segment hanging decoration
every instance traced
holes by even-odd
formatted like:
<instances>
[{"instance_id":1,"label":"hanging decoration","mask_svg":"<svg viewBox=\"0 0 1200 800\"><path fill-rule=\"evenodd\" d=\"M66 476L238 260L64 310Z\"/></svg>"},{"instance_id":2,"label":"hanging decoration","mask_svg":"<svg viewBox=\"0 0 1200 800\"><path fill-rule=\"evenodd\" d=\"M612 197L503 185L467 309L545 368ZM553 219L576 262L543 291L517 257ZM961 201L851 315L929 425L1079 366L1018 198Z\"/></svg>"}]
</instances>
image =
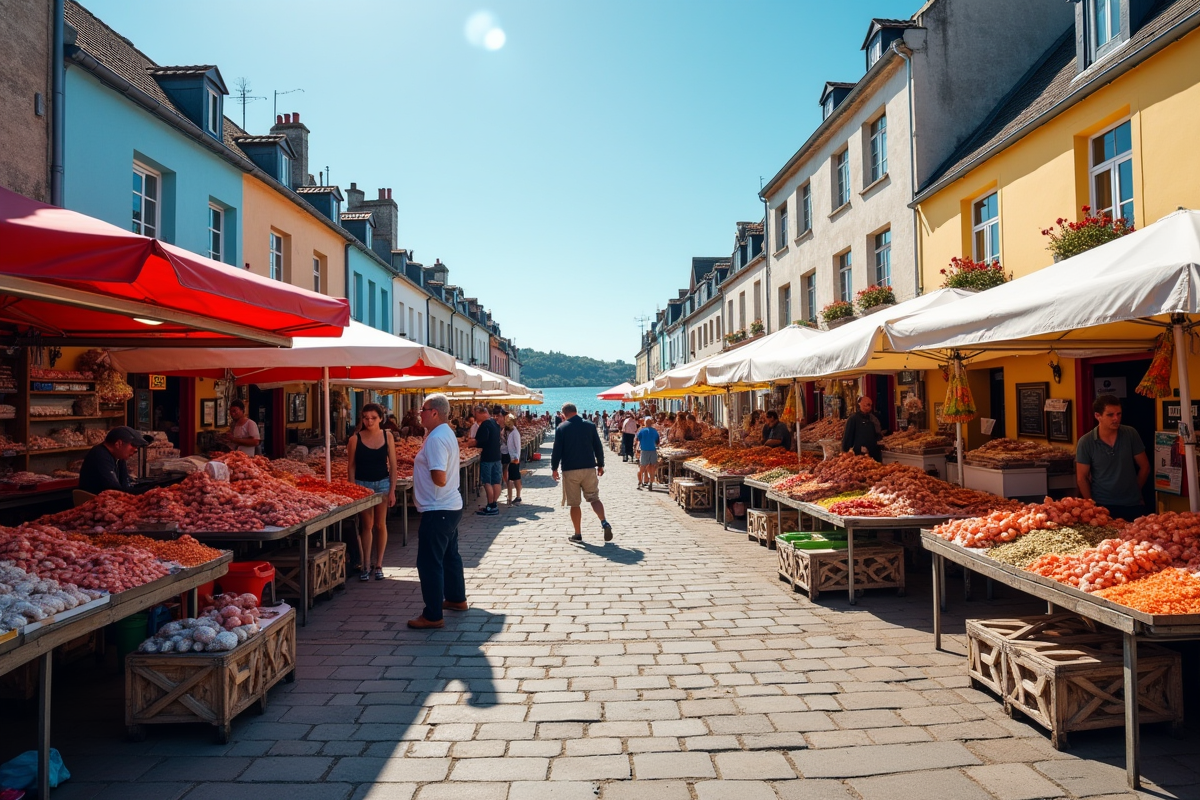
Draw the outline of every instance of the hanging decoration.
<instances>
[{"instance_id":1,"label":"hanging decoration","mask_svg":"<svg viewBox=\"0 0 1200 800\"><path fill-rule=\"evenodd\" d=\"M968 422L976 417L976 408L961 361L957 357L950 366L950 373L946 396L942 410L942 418L948 423Z\"/></svg>"},{"instance_id":2,"label":"hanging decoration","mask_svg":"<svg viewBox=\"0 0 1200 800\"><path fill-rule=\"evenodd\" d=\"M1171 380L1172 364L1174 358L1175 348L1173 333L1169 328L1156 338L1154 354L1147 372L1135 390L1138 394L1152 398L1159 398L1172 396Z\"/></svg>"},{"instance_id":3,"label":"hanging decoration","mask_svg":"<svg viewBox=\"0 0 1200 800\"><path fill-rule=\"evenodd\" d=\"M783 411L780 417L780 421L790 426L796 422L797 414L797 407L796 388L794 384L789 390Z\"/></svg>"},{"instance_id":4,"label":"hanging decoration","mask_svg":"<svg viewBox=\"0 0 1200 800\"><path fill-rule=\"evenodd\" d=\"M127 383L121 373L112 366L109 351L95 349L87 351L78 358L76 368L81 371L93 373L98 397L101 403L112 405L126 402L134 397L133 388Z\"/></svg>"}]
</instances>

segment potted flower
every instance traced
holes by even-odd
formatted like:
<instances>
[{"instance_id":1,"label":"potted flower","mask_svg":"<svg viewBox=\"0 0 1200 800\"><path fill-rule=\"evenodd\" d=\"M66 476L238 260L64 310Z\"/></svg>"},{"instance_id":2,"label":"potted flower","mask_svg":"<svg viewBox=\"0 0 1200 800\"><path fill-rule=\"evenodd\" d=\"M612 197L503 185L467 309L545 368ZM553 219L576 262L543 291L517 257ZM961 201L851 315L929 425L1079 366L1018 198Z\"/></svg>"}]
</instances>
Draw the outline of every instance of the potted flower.
<instances>
[{"instance_id":1,"label":"potted flower","mask_svg":"<svg viewBox=\"0 0 1200 800\"><path fill-rule=\"evenodd\" d=\"M750 326L750 336L756 336L764 332L765 326L761 320L754 320Z\"/></svg>"},{"instance_id":2,"label":"potted flower","mask_svg":"<svg viewBox=\"0 0 1200 800\"><path fill-rule=\"evenodd\" d=\"M894 293L891 287L886 285L872 285L857 293L856 304L861 312L866 313L875 311L888 306L894 305L896 301Z\"/></svg>"},{"instance_id":3,"label":"potted flower","mask_svg":"<svg viewBox=\"0 0 1200 800\"><path fill-rule=\"evenodd\" d=\"M1003 284L1008 280L998 260L990 262L977 262L968 257L951 259L949 269L942 269L941 274L945 276L943 288L960 288L981 291Z\"/></svg>"},{"instance_id":4,"label":"potted flower","mask_svg":"<svg viewBox=\"0 0 1200 800\"><path fill-rule=\"evenodd\" d=\"M1056 262L1079 254L1099 245L1112 241L1133 232L1136 229L1123 218L1114 219L1107 214L1093 215L1090 206L1082 206L1083 219L1078 222L1072 222L1062 218L1056 220L1057 230L1050 228L1042 230L1042 234L1051 240L1047 247L1053 255Z\"/></svg>"},{"instance_id":5,"label":"potted flower","mask_svg":"<svg viewBox=\"0 0 1200 800\"><path fill-rule=\"evenodd\" d=\"M821 317L825 321L827 328L831 329L846 323L854 318L854 308L852 304L846 301L838 300L828 305L821 310Z\"/></svg>"},{"instance_id":6,"label":"potted flower","mask_svg":"<svg viewBox=\"0 0 1200 800\"><path fill-rule=\"evenodd\" d=\"M815 321L807 319L793 321L790 325L794 326L815 329L819 327Z\"/></svg>"}]
</instances>

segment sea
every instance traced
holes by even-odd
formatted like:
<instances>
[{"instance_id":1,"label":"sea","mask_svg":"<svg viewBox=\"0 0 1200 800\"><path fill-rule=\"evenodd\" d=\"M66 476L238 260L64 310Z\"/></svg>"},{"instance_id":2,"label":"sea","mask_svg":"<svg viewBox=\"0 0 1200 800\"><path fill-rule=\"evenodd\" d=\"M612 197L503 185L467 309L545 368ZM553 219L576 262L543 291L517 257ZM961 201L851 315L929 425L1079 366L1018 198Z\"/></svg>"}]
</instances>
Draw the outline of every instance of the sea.
<instances>
[{"instance_id":1,"label":"sea","mask_svg":"<svg viewBox=\"0 0 1200 800\"><path fill-rule=\"evenodd\" d=\"M552 413L560 409L563 404L569 402L575 404L579 412L600 412L607 411L611 412L625 408L634 408L637 404L627 404L623 406L620 402L599 400L597 394L612 387L606 386L594 387L566 387L539 389L544 395L544 404L540 407L531 407L531 411L538 408Z\"/></svg>"}]
</instances>

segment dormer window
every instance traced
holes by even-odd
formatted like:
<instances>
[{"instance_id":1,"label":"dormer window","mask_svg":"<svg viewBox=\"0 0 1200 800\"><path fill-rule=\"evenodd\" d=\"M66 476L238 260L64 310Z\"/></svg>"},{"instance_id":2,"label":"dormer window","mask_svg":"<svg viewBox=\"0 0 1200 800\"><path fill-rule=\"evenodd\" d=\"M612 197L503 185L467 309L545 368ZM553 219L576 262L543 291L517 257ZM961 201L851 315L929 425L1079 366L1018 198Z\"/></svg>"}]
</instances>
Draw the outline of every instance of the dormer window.
<instances>
[{"instance_id":1,"label":"dormer window","mask_svg":"<svg viewBox=\"0 0 1200 800\"><path fill-rule=\"evenodd\" d=\"M208 117L207 126L209 133L220 139L222 135L221 126L222 117L221 102L221 96L210 87L207 91L208 101Z\"/></svg>"},{"instance_id":2,"label":"dormer window","mask_svg":"<svg viewBox=\"0 0 1200 800\"><path fill-rule=\"evenodd\" d=\"M867 68L869 69L883 56L883 40L882 31L875 34L870 41L867 50Z\"/></svg>"},{"instance_id":3,"label":"dormer window","mask_svg":"<svg viewBox=\"0 0 1200 800\"><path fill-rule=\"evenodd\" d=\"M831 92L825 99L823 104L822 115L823 120L828 119L833 113L835 106L834 98Z\"/></svg>"},{"instance_id":4,"label":"dormer window","mask_svg":"<svg viewBox=\"0 0 1200 800\"><path fill-rule=\"evenodd\" d=\"M281 153L280 182L286 187L291 188L291 158L285 153Z\"/></svg>"},{"instance_id":5,"label":"dormer window","mask_svg":"<svg viewBox=\"0 0 1200 800\"><path fill-rule=\"evenodd\" d=\"M1119 39L1120 31L1120 0L1088 0L1091 34L1091 42L1093 54L1098 58L1105 53Z\"/></svg>"}]
</instances>

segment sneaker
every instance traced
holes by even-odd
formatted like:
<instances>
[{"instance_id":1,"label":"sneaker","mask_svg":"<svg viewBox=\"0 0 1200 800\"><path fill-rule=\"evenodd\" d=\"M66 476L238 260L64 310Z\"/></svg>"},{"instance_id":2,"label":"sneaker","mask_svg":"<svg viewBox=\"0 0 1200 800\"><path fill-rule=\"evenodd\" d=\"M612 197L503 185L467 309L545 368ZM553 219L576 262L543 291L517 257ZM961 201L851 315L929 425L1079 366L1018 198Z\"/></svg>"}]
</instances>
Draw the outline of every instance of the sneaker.
<instances>
[{"instance_id":1,"label":"sneaker","mask_svg":"<svg viewBox=\"0 0 1200 800\"><path fill-rule=\"evenodd\" d=\"M360 573L359 578L360 582L366 582L370 580L370 572L365 570Z\"/></svg>"},{"instance_id":2,"label":"sneaker","mask_svg":"<svg viewBox=\"0 0 1200 800\"><path fill-rule=\"evenodd\" d=\"M422 615L407 622L407 627L415 629L435 629L444 627L444 620L428 620Z\"/></svg>"},{"instance_id":3,"label":"sneaker","mask_svg":"<svg viewBox=\"0 0 1200 800\"><path fill-rule=\"evenodd\" d=\"M613 540L613 530L611 525L606 521L602 521L602 527L604 534L604 541L608 542Z\"/></svg>"},{"instance_id":4,"label":"sneaker","mask_svg":"<svg viewBox=\"0 0 1200 800\"><path fill-rule=\"evenodd\" d=\"M487 516L496 516L500 513L498 505L493 506L488 506L483 510L483 514Z\"/></svg>"},{"instance_id":5,"label":"sneaker","mask_svg":"<svg viewBox=\"0 0 1200 800\"><path fill-rule=\"evenodd\" d=\"M577 533L569 537L569 541L577 543L583 543L583 538L581 533Z\"/></svg>"},{"instance_id":6,"label":"sneaker","mask_svg":"<svg viewBox=\"0 0 1200 800\"><path fill-rule=\"evenodd\" d=\"M490 506L486 506L478 509L475 513L476 515L483 516L490 515L491 513Z\"/></svg>"},{"instance_id":7,"label":"sneaker","mask_svg":"<svg viewBox=\"0 0 1200 800\"><path fill-rule=\"evenodd\" d=\"M643 486L641 482L640 481L637 485L637 490L642 490Z\"/></svg>"},{"instance_id":8,"label":"sneaker","mask_svg":"<svg viewBox=\"0 0 1200 800\"><path fill-rule=\"evenodd\" d=\"M520 505L522 502L522 498L518 496L518 497L514 499L513 504L516 505Z\"/></svg>"}]
</instances>

